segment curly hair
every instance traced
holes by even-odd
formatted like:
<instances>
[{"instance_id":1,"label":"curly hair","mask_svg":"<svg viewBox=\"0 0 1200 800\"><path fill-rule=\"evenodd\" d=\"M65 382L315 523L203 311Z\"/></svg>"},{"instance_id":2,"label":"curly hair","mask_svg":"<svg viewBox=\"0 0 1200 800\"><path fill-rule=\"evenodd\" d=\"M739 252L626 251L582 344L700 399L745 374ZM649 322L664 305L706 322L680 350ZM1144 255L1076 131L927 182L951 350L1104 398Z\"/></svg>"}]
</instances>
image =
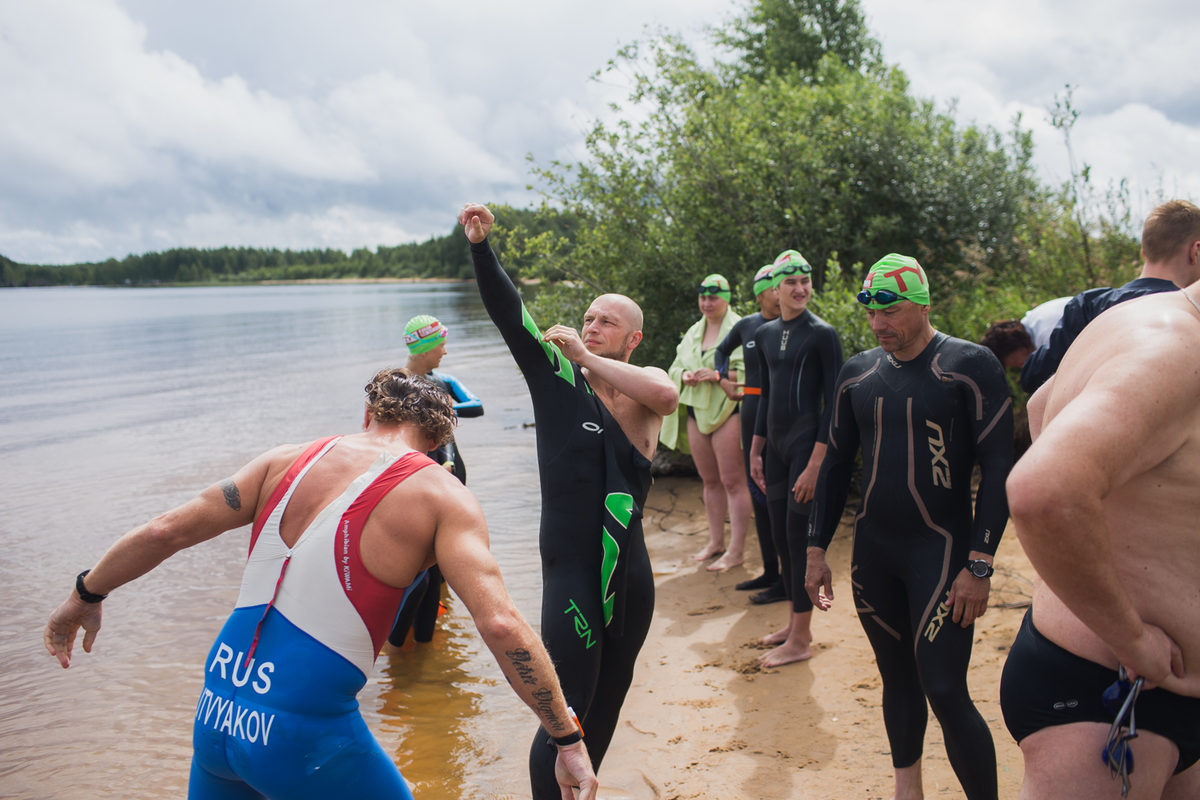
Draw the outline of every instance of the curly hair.
<instances>
[{"instance_id":1,"label":"curly hair","mask_svg":"<svg viewBox=\"0 0 1200 800\"><path fill-rule=\"evenodd\" d=\"M991 350L1002 364L1010 354L1024 348L1033 348L1033 344L1030 336L1019 320L1014 319L995 322L989 327L980 341L981 345Z\"/></svg>"},{"instance_id":2,"label":"curly hair","mask_svg":"<svg viewBox=\"0 0 1200 800\"><path fill-rule=\"evenodd\" d=\"M458 421L450 398L441 389L422 377L413 375L403 368L386 368L379 371L365 387L369 412L374 421L385 423L413 423L435 442L435 447L445 443L450 437Z\"/></svg>"}]
</instances>

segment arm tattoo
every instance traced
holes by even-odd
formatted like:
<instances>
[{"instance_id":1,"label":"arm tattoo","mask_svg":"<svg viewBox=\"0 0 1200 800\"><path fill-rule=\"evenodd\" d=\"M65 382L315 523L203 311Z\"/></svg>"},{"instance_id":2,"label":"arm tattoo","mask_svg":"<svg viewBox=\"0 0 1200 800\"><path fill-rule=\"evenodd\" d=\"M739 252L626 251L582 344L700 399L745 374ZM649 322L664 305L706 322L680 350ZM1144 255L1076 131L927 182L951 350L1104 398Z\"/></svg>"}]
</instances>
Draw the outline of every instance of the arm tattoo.
<instances>
[{"instance_id":1,"label":"arm tattoo","mask_svg":"<svg viewBox=\"0 0 1200 800\"><path fill-rule=\"evenodd\" d=\"M567 729L564 723L553 711L554 696L550 689L543 687L533 691L534 704L538 713L547 724L545 726L548 731L559 731Z\"/></svg>"},{"instance_id":2,"label":"arm tattoo","mask_svg":"<svg viewBox=\"0 0 1200 800\"><path fill-rule=\"evenodd\" d=\"M524 649L517 649L515 650L510 650L505 653L523 683L529 685L537 685L537 680L534 674L535 670L531 664L532 658L528 650Z\"/></svg>"},{"instance_id":3,"label":"arm tattoo","mask_svg":"<svg viewBox=\"0 0 1200 800\"><path fill-rule=\"evenodd\" d=\"M224 496L225 501L228 507L235 511L241 510L241 501L239 492L237 486L231 479L227 479L219 484Z\"/></svg>"}]
</instances>

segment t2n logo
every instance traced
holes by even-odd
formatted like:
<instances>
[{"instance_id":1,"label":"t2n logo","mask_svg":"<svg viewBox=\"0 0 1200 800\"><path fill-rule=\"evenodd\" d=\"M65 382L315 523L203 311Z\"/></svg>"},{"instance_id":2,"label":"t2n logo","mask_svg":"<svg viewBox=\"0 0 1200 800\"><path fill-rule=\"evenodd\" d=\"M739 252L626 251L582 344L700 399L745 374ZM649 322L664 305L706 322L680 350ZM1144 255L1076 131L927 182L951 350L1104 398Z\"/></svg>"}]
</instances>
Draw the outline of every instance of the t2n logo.
<instances>
[{"instance_id":1,"label":"t2n logo","mask_svg":"<svg viewBox=\"0 0 1200 800\"><path fill-rule=\"evenodd\" d=\"M951 489L951 477L949 464L946 458L946 442L942 427L936 423L926 420L926 425L929 430L928 437L929 448L932 456L931 465L933 485Z\"/></svg>"}]
</instances>

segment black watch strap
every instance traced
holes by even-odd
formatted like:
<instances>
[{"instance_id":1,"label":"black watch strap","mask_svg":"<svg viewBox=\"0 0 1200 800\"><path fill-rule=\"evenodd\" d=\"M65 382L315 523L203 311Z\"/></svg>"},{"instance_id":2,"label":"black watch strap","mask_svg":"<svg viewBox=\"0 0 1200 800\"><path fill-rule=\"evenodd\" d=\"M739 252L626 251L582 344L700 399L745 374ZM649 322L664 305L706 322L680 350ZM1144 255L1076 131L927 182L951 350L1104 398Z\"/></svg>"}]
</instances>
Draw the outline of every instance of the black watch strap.
<instances>
[{"instance_id":1,"label":"black watch strap","mask_svg":"<svg viewBox=\"0 0 1200 800\"><path fill-rule=\"evenodd\" d=\"M550 737L555 746L562 747L568 746L579 742L584 738L583 731L576 714L572 708L568 705L568 711L572 722L576 728L570 733L561 737Z\"/></svg>"},{"instance_id":2,"label":"black watch strap","mask_svg":"<svg viewBox=\"0 0 1200 800\"><path fill-rule=\"evenodd\" d=\"M102 602L108 595L95 594L88 591L84 582L85 576L89 574L90 570L85 570L77 575L75 587L76 592L82 601L86 603L93 604Z\"/></svg>"}]
</instances>

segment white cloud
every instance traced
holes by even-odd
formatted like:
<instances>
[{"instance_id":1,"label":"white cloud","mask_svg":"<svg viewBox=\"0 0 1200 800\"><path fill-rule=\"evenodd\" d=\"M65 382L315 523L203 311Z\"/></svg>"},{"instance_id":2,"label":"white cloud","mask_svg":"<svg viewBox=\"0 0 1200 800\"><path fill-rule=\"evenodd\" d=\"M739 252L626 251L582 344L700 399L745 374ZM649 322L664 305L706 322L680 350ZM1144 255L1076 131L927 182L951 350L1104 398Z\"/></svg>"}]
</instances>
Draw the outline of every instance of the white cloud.
<instances>
[{"instance_id":1,"label":"white cloud","mask_svg":"<svg viewBox=\"0 0 1200 800\"><path fill-rule=\"evenodd\" d=\"M454 209L467 197L522 204L529 202L527 152L539 163L584 158L583 136L610 101L623 101L627 90L617 79L590 80L620 46L643 36L646 26L682 31L701 52L709 52L700 29L727 21L747 0L617 0L591 9L554 0L462 6L349 0L334 4L280 0L210 0L204 4L155 0L43 0L0 4L0 244L0 254L36 264L95 259L175 246L245 245L348 248L417 239L447 231ZM914 92L946 109L954 98L956 118L1007 131L1017 111L1036 137L1038 168L1052 182L1066 179L1067 159L1061 136L1046 120L1046 109L1067 82L1075 85L1074 104L1083 114L1072 135L1078 158L1091 164L1097 185L1128 176L1136 194L1160 185L1165 193L1200 198L1200 74L1179 57L1200 34L1200 24L1170 0L1146 0L1132 14L1126 3L1028 0L904 4L864 0L872 31L883 41L885 58L907 72Z\"/></svg>"}]
</instances>

